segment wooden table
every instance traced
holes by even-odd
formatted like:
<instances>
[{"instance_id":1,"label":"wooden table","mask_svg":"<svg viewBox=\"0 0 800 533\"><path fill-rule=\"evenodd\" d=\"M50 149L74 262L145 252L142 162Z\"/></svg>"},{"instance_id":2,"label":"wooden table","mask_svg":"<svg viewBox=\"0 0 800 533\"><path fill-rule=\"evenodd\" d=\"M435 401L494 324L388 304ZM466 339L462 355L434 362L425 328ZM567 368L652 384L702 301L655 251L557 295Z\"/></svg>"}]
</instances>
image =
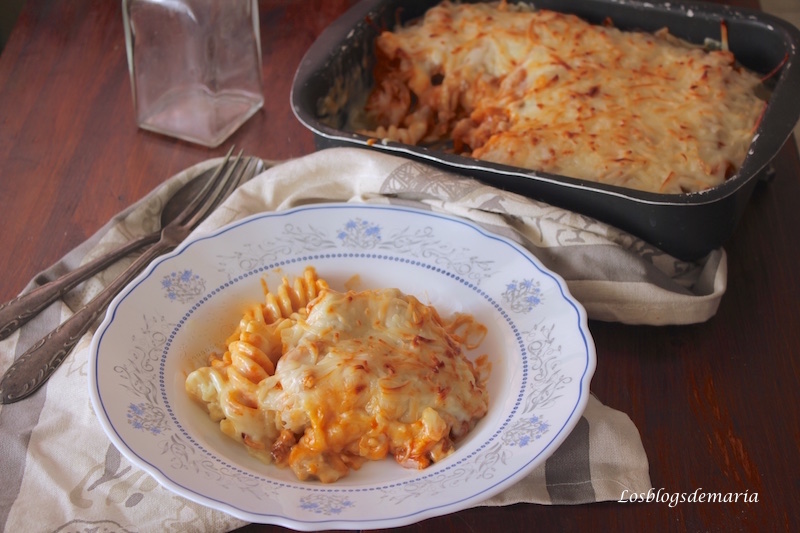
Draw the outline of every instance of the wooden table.
<instances>
[{"instance_id":1,"label":"wooden table","mask_svg":"<svg viewBox=\"0 0 800 533\"><path fill-rule=\"evenodd\" d=\"M775 161L776 178L758 187L734 236L726 246L729 259L729 287L716 317L704 324L681 327L637 327L595 322L590 325L597 346L598 366L591 388L604 403L628 414L639 429L649 457L653 487L670 493L695 491L758 493L758 503L682 503L673 508L664 503L636 504L605 503L572 507L526 505L468 510L402 528L406 531L479 531L584 530L596 526L603 530L753 531L800 530L797 505L800 500L800 286L800 162L794 142L787 143ZM28 0L0 60L0 301L10 299L39 271L91 235L112 216L181 169L224 152L225 148L207 149L139 130L134 121L119 1L106 0ZM296 121L288 105L292 76L303 54L323 29L353 2L346 0L261 0L260 6L266 103L230 140L248 153L276 160L313 152L312 135ZM280 527L252 525L242 531L273 531ZM756 0L738 0L738 5L756 6Z\"/></svg>"}]
</instances>

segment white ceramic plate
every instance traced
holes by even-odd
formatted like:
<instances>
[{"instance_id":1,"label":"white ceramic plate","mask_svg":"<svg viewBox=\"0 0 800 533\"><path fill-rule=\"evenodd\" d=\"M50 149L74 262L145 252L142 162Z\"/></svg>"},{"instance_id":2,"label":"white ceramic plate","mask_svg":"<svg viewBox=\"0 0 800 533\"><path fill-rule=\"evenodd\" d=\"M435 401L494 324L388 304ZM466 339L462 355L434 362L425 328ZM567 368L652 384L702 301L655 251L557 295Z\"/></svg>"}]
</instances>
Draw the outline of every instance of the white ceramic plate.
<instances>
[{"instance_id":1,"label":"white ceramic plate","mask_svg":"<svg viewBox=\"0 0 800 533\"><path fill-rule=\"evenodd\" d=\"M570 296L562 279L547 270L523 248L462 219L402 207L340 204L306 206L289 211L256 215L184 244L171 254L157 260L115 299L91 343L90 393L94 407L107 435L126 457L177 494L250 522L277 524L301 530L338 528L367 529L399 526L473 506L514 484L547 458L568 435L585 409L596 356L583 308ZM225 437L184 391L185 375L205 362L207 353L220 345L236 325L246 304L262 300L261 278L274 287L282 276L295 277L309 264L336 289L396 287L436 306L442 314L467 311L489 327L488 337L472 357L486 352L492 364L489 413L447 458L422 471L404 469L390 459L370 463L333 484L298 481L289 470L263 464L248 455L240 445Z\"/></svg>"}]
</instances>

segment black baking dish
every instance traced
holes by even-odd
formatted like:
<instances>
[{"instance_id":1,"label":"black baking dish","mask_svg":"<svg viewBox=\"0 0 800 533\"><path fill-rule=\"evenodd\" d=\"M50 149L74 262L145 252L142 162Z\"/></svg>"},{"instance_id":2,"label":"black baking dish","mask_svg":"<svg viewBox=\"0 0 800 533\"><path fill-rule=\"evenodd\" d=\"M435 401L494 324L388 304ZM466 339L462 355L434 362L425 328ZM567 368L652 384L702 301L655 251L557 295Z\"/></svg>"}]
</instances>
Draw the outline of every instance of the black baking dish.
<instances>
[{"instance_id":1,"label":"black baking dish","mask_svg":"<svg viewBox=\"0 0 800 533\"><path fill-rule=\"evenodd\" d=\"M609 17L619 29L654 31L666 26L673 35L702 45L708 39L719 41L723 22L727 26L729 47L741 64L758 73L766 74L780 67L774 79L771 96L747 157L738 173L723 184L703 192L672 195L644 192L491 163L431 149L392 142L372 142L368 137L346 131L347 114L355 106L360 106L372 83L373 42L381 29L393 29L395 25L420 16L439 1L364 0L356 5L326 29L305 55L297 71L292 88L291 103L296 117L315 134L316 147L358 146L412 157L449 170L477 178L487 183L594 217L640 237L668 253L685 260L699 259L720 246L730 238L760 177L766 176L771 161L791 134L800 114L800 71L796 65L800 31L789 23L758 11L706 3L652 2L601 0L540 0L532 2L536 7L575 14L593 23L600 23ZM321 111L332 107L338 111L332 113Z\"/></svg>"}]
</instances>

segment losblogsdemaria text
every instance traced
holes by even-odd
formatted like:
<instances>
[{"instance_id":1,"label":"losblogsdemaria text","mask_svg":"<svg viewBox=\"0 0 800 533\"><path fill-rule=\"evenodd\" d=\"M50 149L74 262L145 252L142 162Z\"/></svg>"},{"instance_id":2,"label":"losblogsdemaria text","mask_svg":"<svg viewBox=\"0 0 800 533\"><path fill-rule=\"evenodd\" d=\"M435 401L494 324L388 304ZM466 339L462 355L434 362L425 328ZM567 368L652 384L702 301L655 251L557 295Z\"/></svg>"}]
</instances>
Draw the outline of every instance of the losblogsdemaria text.
<instances>
[{"instance_id":1,"label":"losblogsdemaria text","mask_svg":"<svg viewBox=\"0 0 800 533\"><path fill-rule=\"evenodd\" d=\"M680 503L756 503L759 501L757 492L716 492L704 491L701 487L691 492L669 492L662 488L657 490L652 488L645 492L632 492L626 489L622 493L618 502L622 503L645 502L667 503L672 508L676 506Z\"/></svg>"}]
</instances>

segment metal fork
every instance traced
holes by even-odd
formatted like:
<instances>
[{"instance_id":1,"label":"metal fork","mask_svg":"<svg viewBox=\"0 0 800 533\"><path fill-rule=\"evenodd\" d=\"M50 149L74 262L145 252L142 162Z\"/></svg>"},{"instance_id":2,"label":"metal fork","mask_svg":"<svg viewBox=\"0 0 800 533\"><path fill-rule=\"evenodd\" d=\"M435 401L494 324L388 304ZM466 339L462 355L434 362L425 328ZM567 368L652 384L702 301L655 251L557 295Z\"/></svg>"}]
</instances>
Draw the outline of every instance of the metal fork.
<instances>
[{"instance_id":1,"label":"metal fork","mask_svg":"<svg viewBox=\"0 0 800 533\"><path fill-rule=\"evenodd\" d=\"M8 369L0 382L0 403L7 404L22 400L37 391L57 369L83 336L97 320L117 294L126 286L155 258L173 249L184 240L197 225L210 213L242 182L252 177L259 165L255 158L241 158L241 151L231 163L229 151L224 162L205 186L175 220L162 229L160 240L142 254L123 272L87 304L17 359Z\"/></svg>"}]
</instances>

